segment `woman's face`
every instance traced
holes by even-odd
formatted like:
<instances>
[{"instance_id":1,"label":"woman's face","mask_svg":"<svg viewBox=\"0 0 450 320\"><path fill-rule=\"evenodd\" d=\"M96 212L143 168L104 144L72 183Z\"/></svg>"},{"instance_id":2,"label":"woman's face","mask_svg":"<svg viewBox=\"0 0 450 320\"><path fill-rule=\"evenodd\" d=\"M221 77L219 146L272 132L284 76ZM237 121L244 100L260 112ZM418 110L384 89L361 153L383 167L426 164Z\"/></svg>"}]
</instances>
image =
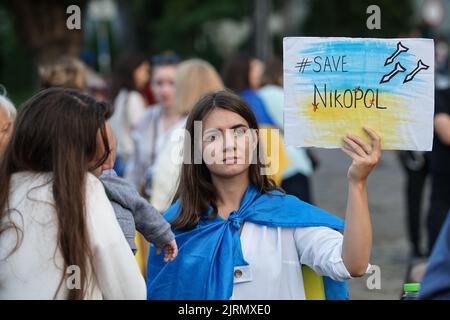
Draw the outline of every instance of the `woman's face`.
<instances>
[{"instance_id":1,"label":"woman's face","mask_svg":"<svg viewBox=\"0 0 450 320\"><path fill-rule=\"evenodd\" d=\"M202 142L203 160L212 175L221 178L228 178L247 173L252 160L254 151L257 144L257 131L249 128L248 122L238 114L221 108L214 108L204 119L202 125L202 131L203 137Z\"/></svg>"},{"instance_id":2,"label":"woman's face","mask_svg":"<svg viewBox=\"0 0 450 320\"><path fill-rule=\"evenodd\" d=\"M156 66L153 73L151 85L152 90L155 98L157 102L161 104L165 108L171 108L172 106L173 100L175 93L176 66L172 65L163 65L161 66Z\"/></svg>"},{"instance_id":3,"label":"woman's face","mask_svg":"<svg viewBox=\"0 0 450 320\"><path fill-rule=\"evenodd\" d=\"M149 83L150 79L150 64L147 62L143 62L140 66L136 68L133 75L135 84L138 89L141 90Z\"/></svg>"},{"instance_id":4,"label":"woman's face","mask_svg":"<svg viewBox=\"0 0 450 320\"><path fill-rule=\"evenodd\" d=\"M261 79L264 72L264 65L260 60L256 59L252 59L250 63L249 76L249 83L251 88L255 90L259 89L261 85Z\"/></svg>"},{"instance_id":5,"label":"woman's face","mask_svg":"<svg viewBox=\"0 0 450 320\"><path fill-rule=\"evenodd\" d=\"M106 134L110 151L109 156L104 163L100 166L91 171L95 176L100 176L104 170L112 169L113 168L116 156L116 140L111 126L108 120L105 124ZM99 129L97 133L97 148L95 158L91 161L90 166L95 165L102 158L104 154L106 149L105 147L100 129Z\"/></svg>"},{"instance_id":6,"label":"woman's face","mask_svg":"<svg viewBox=\"0 0 450 320\"><path fill-rule=\"evenodd\" d=\"M2 107L0 107L0 155L2 155L3 154L10 139L13 128L13 122L9 115L9 113Z\"/></svg>"}]
</instances>

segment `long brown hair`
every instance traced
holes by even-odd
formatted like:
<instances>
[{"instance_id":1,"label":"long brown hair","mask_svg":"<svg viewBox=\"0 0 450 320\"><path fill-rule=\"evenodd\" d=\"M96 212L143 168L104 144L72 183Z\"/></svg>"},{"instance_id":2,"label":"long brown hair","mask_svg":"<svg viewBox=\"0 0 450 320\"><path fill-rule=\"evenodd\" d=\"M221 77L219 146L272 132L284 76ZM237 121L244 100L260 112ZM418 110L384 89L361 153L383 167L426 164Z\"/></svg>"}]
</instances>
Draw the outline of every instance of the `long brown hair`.
<instances>
[{"instance_id":1,"label":"long brown hair","mask_svg":"<svg viewBox=\"0 0 450 320\"><path fill-rule=\"evenodd\" d=\"M272 58L266 61L264 70L261 81L261 85L273 85L282 86L283 84L283 65L281 60L277 57L272 57Z\"/></svg>"},{"instance_id":2,"label":"long brown hair","mask_svg":"<svg viewBox=\"0 0 450 320\"><path fill-rule=\"evenodd\" d=\"M186 125L186 136L183 149L191 151L185 154L190 155L190 159L185 159L182 166L179 186L177 192L180 202L180 211L177 217L172 223L172 227L176 229L190 229L195 227L198 223L202 214L206 213L209 206L213 206L213 211L210 216L211 219L217 215L217 207L215 203L217 200L217 192L215 187L212 182L210 173L202 158L202 164L195 164L194 157L196 153L194 139L201 140L201 137L194 136L194 122L203 120L213 109L218 108L224 109L238 114L244 118L248 123L250 129L258 129L256 118L247 103L237 95L229 91L215 91L204 96L198 101L189 115ZM257 162L250 164L249 171L250 183L254 184L263 193L276 189L276 185L268 176L260 174L263 165L260 161L259 154L256 155ZM259 153L259 140L256 149Z\"/></svg>"},{"instance_id":3,"label":"long brown hair","mask_svg":"<svg viewBox=\"0 0 450 320\"><path fill-rule=\"evenodd\" d=\"M253 58L252 56L246 53L239 53L232 57L225 65L223 72L223 77L225 86L229 89L234 91L235 93L239 94L243 91L250 88L250 78L249 80L250 68L251 62Z\"/></svg>"},{"instance_id":4,"label":"long brown hair","mask_svg":"<svg viewBox=\"0 0 450 320\"><path fill-rule=\"evenodd\" d=\"M6 216L16 209L9 207L10 182L12 174L22 171L43 172L51 172L53 194L58 223L58 246L64 259L65 267L57 293L66 278L67 266L75 265L80 268L81 288L70 290L68 299L82 299L85 295L88 282L95 276L87 229L85 202L85 181L87 172L101 165L108 157L110 150L106 134L105 121L111 116L112 110L109 104L97 101L91 97L71 89L51 88L42 91L31 98L25 103L19 112L11 138L4 155L0 160L0 235L8 229L13 228L17 231L19 227L7 222ZM105 151L101 158L92 166L92 162L96 160L97 142L97 134L100 129ZM11 254L20 246L21 238L17 243ZM86 277L90 273L92 278Z\"/></svg>"},{"instance_id":5,"label":"long brown hair","mask_svg":"<svg viewBox=\"0 0 450 320\"><path fill-rule=\"evenodd\" d=\"M125 89L129 91L135 90L139 91L135 84L134 77L134 73L139 66L148 61L147 57L143 53L131 51L128 51L119 57L114 67L113 73L113 77L111 86L111 90L109 94L110 101L114 101L114 100L119 93L121 89Z\"/></svg>"}]
</instances>

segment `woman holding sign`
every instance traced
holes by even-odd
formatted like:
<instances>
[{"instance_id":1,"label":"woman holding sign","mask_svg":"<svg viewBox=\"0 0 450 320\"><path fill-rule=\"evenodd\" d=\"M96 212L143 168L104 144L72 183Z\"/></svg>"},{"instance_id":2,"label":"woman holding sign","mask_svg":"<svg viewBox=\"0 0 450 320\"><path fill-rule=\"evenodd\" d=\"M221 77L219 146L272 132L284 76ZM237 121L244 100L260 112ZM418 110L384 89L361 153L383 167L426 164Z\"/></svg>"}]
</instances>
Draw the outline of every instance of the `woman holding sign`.
<instances>
[{"instance_id":1,"label":"woman holding sign","mask_svg":"<svg viewBox=\"0 0 450 320\"><path fill-rule=\"evenodd\" d=\"M324 277L326 299L348 299L348 291L345 280L364 275L368 269L372 238L366 183L369 174L379 161L381 153L380 137L368 127L366 131L373 141L370 145L354 135L345 136L343 151L354 159L348 171L349 186L346 224L339 218L278 190L270 179L263 172L258 127L254 114L241 98L227 91L219 91L205 96L195 105L187 120L186 128L185 155L178 192L179 199L163 216L172 224L179 247L179 256L174 262L166 263L155 252L154 247L150 249L147 279L148 299L306 299L300 265L307 265Z\"/></svg>"}]
</instances>

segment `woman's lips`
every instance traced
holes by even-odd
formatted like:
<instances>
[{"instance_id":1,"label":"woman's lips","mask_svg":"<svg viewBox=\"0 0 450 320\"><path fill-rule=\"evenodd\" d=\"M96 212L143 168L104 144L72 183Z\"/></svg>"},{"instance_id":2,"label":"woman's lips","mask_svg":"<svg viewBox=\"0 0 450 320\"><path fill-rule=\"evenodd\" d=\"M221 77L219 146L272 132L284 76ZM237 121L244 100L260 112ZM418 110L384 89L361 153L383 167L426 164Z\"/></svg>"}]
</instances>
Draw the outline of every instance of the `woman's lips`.
<instances>
[{"instance_id":1,"label":"woman's lips","mask_svg":"<svg viewBox=\"0 0 450 320\"><path fill-rule=\"evenodd\" d=\"M240 158L238 157L226 157L228 158L224 158L223 161L223 162L228 163L237 163Z\"/></svg>"}]
</instances>

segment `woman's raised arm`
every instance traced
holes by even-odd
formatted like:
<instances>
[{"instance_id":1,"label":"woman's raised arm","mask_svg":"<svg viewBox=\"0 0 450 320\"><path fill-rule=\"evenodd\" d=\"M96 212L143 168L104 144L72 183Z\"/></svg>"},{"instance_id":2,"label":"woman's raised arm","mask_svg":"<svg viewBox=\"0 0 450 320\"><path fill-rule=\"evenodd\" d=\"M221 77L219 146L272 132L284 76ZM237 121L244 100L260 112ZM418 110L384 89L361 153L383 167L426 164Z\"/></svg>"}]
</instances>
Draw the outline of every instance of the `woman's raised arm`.
<instances>
[{"instance_id":1,"label":"woman's raised arm","mask_svg":"<svg viewBox=\"0 0 450 320\"><path fill-rule=\"evenodd\" d=\"M377 133L370 128L364 127L364 129L372 139L371 145L357 136L349 134L343 138L344 144L342 150L353 159L352 163L348 171L348 176L349 184L347 206L346 219L342 252L342 257L345 265L350 274L355 277L362 276L366 273L371 252L372 242L372 230L368 202L367 187L366 182L368 176L372 170L379 162L381 155L381 140Z\"/></svg>"}]
</instances>

